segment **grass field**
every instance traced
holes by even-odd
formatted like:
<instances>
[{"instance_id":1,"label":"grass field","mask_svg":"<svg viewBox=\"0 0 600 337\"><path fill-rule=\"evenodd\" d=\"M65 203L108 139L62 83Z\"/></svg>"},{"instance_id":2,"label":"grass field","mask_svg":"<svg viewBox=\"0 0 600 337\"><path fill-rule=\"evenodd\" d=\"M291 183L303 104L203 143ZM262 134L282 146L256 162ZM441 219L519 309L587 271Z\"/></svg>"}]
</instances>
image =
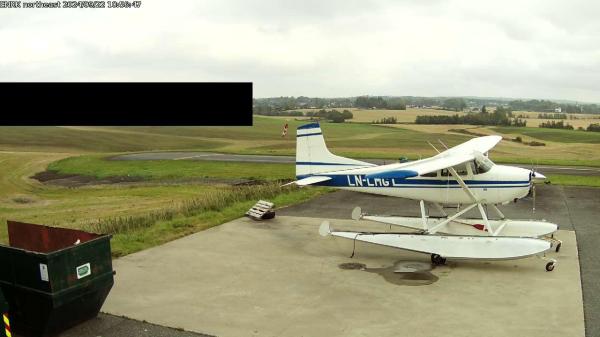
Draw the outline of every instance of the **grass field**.
<instances>
[{"instance_id":1,"label":"grass field","mask_svg":"<svg viewBox=\"0 0 600 337\"><path fill-rule=\"evenodd\" d=\"M553 184L558 185L577 186L581 186L600 187L600 178L592 176L583 176L561 175L549 175L548 180Z\"/></svg>"},{"instance_id":2,"label":"grass field","mask_svg":"<svg viewBox=\"0 0 600 337\"><path fill-rule=\"evenodd\" d=\"M127 185L102 185L72 188L42 184L29 178L32 174L44 170L47 165L69 168L86 168L103 161L96 155L66 159L69 153L28 152L14 153L0 152L0 241L6 242L6 219L72 228L88 228L95 224L108 222L112 219L132 217L136 223L144 223L142 227L127 228L114 234L113 243L113 253L117 256L155 245L241 216L257 199L268 198L280 206L302 201L327 191L323 189L277 189L278 193L263 196L252 195L245 199L231 199L226 196L241 194L236 188L222 185L186 184L162 184L161 179L191 177L192 167L185 168L162 165L143 167L135 166L130 173L139 173L145 178L150 178L153 184ZM279 177L287 177L288 171L293 172L293 167L283 167L277 164L263 164L251 165L242 172L234 174L229 163L207 163L198 163L197 168L202 169L201 177L219 177L236 175L245 178L265 177L265 172L279 172ZM167 217L148 217L152 214L166 214L194 200L203 200L212 198L227 201L207 210L193 214L173 212ZM98 170L85 172L91 174L95 172L99 176L125 173L122 171L109 171L114 168L110 166L100 166L110 173L103 174ZM183 167L191 163L178 161Z\"/></svg>"},{"instance_id":3,"label":"grass field","mask_svg":"<svg viewBox=\"0 0 600 337\"><path fill-rule=\"evenodd\" d=\"M294 165L274 163L270 164L258 163L227 162L172 160L140 161L123 161L107 160L104 155L86 155L67 158L51 163L47 169L63 174L79 174L94 177L100 179L115 176L124 176L156 181L171 179L216 178L229 179L278 180L293 179L295 175Z\"/></svg>"},{"instance_id":4,"label":"grass field","mask_svg":"<svg viewBox=\"0 0 600 337\"><path fill-rule=\"evenodd\" d=\"M541 128L533 128L528 127L524 128L506 127L496 127L491 130L504 134L523 135L544 141L567 143L573 143L596 144L600 143L600 132L592 132L572 130Z\"/></svg>"}]
</instances>

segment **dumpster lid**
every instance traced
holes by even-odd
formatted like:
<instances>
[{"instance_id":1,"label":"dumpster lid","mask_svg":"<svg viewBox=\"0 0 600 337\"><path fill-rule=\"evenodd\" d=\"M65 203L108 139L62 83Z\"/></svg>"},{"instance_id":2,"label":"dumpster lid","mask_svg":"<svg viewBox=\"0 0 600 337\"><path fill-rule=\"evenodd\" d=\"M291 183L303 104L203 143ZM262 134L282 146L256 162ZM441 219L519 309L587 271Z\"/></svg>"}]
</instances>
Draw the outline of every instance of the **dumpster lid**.
<instances>
[{"instance_id":1,"label":"dumpster lid","mask_svg":"<svg viewBox=\"0 0 600 337\"><path fill-rule=\"evenodd\" d=\"M10 246L36 252L44 253L48 253L89 241L105 235L86 232L80 230L63 228L12 221L7 221L9 241Z\"/></svg>"}]
</instances>

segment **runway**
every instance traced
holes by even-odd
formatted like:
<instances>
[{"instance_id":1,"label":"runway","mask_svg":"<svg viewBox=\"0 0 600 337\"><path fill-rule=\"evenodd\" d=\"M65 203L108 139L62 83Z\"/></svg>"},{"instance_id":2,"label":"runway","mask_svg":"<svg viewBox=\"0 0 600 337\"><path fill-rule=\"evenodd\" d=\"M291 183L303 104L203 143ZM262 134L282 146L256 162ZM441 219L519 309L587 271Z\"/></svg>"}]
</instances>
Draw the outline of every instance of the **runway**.
<instances>
[{"instance_id":1,"label":"runway","mask_svg":"<svg viewBox=\"0 0 600 337\"><path fill-rule=\"evenodd\" d=\"M115 156L110 158L112 160L196 160L219 161L251 162L256 163L286 163L290 164L295 163L295 158L291 156L256 155L227 154L208 152L200 152L190 151L188 152L150 152L134 153ZM594 167L537 165L535 169L544 174L557 174L587 176L600 176L600 168ZM394 160L372 159L362 159L364 161L380 165L394 163ZM531 168L531 166L520 164L506 164L526 168Z\"/></svg>"}]
</instances>

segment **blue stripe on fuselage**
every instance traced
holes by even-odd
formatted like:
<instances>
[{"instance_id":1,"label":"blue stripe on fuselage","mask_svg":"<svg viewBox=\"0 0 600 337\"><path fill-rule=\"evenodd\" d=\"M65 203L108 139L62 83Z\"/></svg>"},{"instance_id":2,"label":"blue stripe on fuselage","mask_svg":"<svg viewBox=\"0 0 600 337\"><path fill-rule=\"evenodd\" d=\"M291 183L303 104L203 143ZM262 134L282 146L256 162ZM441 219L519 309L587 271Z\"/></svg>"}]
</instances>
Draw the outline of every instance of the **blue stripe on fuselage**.
<instances>
[{"instance_id":1,"label":"blue stripe on fuselage","mask_svg":"<svg viewBox=\"0 0 600 337\"><path fill-rule=\"evenodd\" d=\"M462 188L456 180L413 179L379 178L366 178L365 175L333 175L321 174L332 178L333 179L318 183L313 185L336 187L368 187L401 188ZM465 180L465 183L472 188L506 188L525 187L529 186L529 181L502 181L480 180ZM313 175L299 175L296 179L302 179Z\"/></svg>"}]
</instances>

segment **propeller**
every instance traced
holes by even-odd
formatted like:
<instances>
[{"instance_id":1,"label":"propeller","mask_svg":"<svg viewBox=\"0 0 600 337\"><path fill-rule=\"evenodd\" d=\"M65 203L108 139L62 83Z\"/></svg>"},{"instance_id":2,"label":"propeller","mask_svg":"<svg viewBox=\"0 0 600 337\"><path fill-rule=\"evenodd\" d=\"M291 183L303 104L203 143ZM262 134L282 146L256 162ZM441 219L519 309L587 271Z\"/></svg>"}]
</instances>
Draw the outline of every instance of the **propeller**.
<instances>
[{"instance_id":1,"label":"propeller","mask_svg":"<svg viewBox=\"0 0 600 337\"><path fill-rule=\"evenodd\" d=\"M533 179L535 175L535 171L534 167L533 160L531 161L530 178L530 192L532 196L533 199L532 204L532 213L535 214L536 197L536 193L534 179Z\"/></svg>"},{"instance_id":2,"label":"propeller","mask_svg":"<svg viewBox=\"0 0 600 337\"><path fill-rule=\"evenodd\" d=\"M545 176L537 171L537 162L535 166L534 167L533 161L532 161L530 173L530 178L531 192L533 200L532 209L532 213L535 213L536 205L536 183L538 182L542 182L546 180L546 176Z\"/></svg>"}]
</instances>

